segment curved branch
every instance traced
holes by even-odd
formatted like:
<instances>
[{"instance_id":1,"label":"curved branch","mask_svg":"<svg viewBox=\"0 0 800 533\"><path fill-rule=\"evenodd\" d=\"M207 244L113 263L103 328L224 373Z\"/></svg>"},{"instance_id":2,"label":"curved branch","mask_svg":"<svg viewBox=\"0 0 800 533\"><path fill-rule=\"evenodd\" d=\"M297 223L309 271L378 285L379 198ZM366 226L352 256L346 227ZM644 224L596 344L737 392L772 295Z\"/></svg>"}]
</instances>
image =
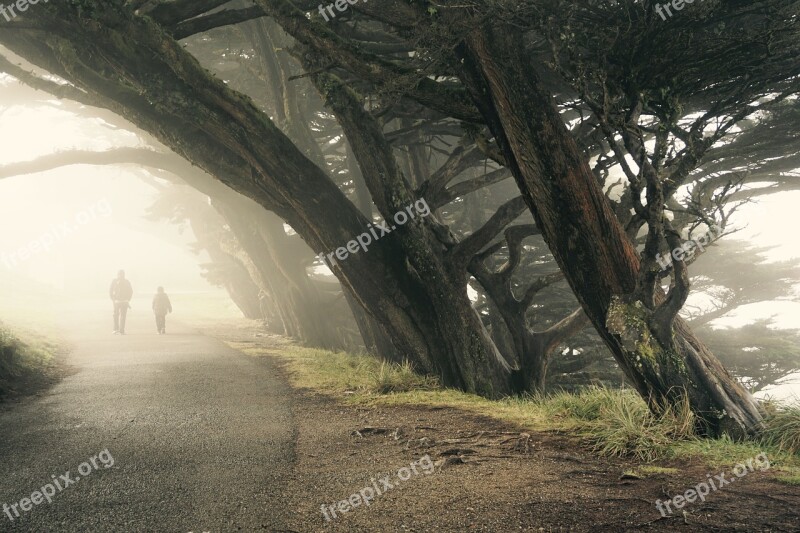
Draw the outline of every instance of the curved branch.
<instances>
[{"instance_id":1,"label":"curved branch","mask_svg":"<svg viewBox=\"0 0 800 533\"><path fill-rule=\"evenodd\" d=\"M188 170L198 171L176 155L143 148L120 148L104 151L84 151L80 150L54 153L43 156L33 160L18 162L0 166L0 180L16 176L44 172L69 165L100 165L131 164L156 168L169 171L177 175L183 175Z\"/></svg>"},{"instance_id":2,"label":"curved branch","mask_svg":"<svg viewBox=\"0 0 800 533\"><path fill-rule=\"evenodd\" d=\"M173 37L177 40L185 39L190 36L224 26L237 24L266 16L263 10L258 5L241 9L226 9L209 15L205 15L187 20L180 23L169 29Z\"/></svg>"},{"instance_id":3,"label":"curved branch","mask_svg":"<svg viewBox=\"0 0 800 533\"><path fill-rule=\"evenodd\" d=\"M586 326L590 323L589 319L582 308L578 308L569 315L558 322L549 328L541 332L534 332L534 335L542 337L544 348L544 353L549 354L559 345L582 330Z\"/></svg>"},{"instance_id":4,"label":"curved branch","mask_svg":"<svg viewBox=\"0 0 800 533\"><path fill-rule=\"evenodd\" d=\"M447 204L458 198L500 182L512 176L510 170L506 168L501 168L488 173L478 178L458 183L442 192L434 200L439 207Z\"/></svg>"},{"instance_id":5,"label":"curved branch","mask_svg":"<svg viewBox=\"0 0 800 533\"><path fill-rule=\"evenodd\" d=\"M665 299L655 308L652 318L652 325L654 333L659 337L659 341L665 346L673 346L672 329L675 319L689 296L690 286L690 280L685 262L674 257L673 266L672 282L670 290ZM669 222L665 220L665 237L670 249L677 249L682 247L680 235Z\"/></svg>"},{"instance_id":6,"label":"curved branch","mask_svg":"<svg viewBox=\"0 0 800 533\"><path fill-rule=\"evenodd\" d=\"M453 248L450 252L456 261L466 264L469 263L473 256L483 249L487 245L507 226L523 214L527 208L523 197L519 196L504 203L488 221L479 229Z\"/></svg>"}]
</instances>

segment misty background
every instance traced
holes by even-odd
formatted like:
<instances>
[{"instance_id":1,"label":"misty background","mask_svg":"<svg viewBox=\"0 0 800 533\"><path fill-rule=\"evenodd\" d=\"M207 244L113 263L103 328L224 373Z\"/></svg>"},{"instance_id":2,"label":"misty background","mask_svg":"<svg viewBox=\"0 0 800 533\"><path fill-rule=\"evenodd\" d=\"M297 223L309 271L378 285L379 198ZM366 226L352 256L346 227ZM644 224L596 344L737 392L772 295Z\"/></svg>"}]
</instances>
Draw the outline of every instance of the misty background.
<instances>
[{"instance_id":1,"label":"misty background","mask_svg":"<svg viewBox=\"0 0 800 533\"><path fill-rule=\"evenodd\" d=\"M190 228L147 219L146 212L159 195L148 182L159 180L143 168L132 165L74 165L40 173L33 179L26 175L0 179L0 281L5 301L0 307L22 315L38 311L44 298L59 304L60 313L73 311L98 315L111 313L107 293L110 282L119 269L124 269L134 288L132 321L140 309L149 321L149 304L158 286L164 286L176 306L175 318L212 307L223 316L242 316L225 291L212 285L201 276L200 265L210 260L205 252L192 251L196 239ZM3 165L33 160L44 155L76 150L97 151L123 147L153 147L147 135L133 128L123 130L98 118L81 117L75 104L62 102L27 87L8 76L0 75L0 160ZM769 247L768 261L799 261L800 243L796 238L795 217L800 192L789 192L760 197L739 209L732 224L738 231L722 240L739 239L761 247ZM742 306L730 314L713 322L715 328L739 327L759 320L772 319L771 327L781 329L800 328L800 282L791 293L778 300ZM800 396L800 375L796 374L757 394L795 402ZM11 256L49 233L56 235L51 247L14 262ZM707 306L708 295L694 290L686 306ZM725 262L725 257L714 248L698 261ZM67 224L71 231L61 236L62 224Z\"/></svg>"},{"instance_id":2,"label":"misty background","mask_svg":"<svg viewBox=\"0 0 800 533\"><path fill-rule=\"evenodd\" d=\"M173 299L179 312L193 311L185 306L207 307L211 301L222 314L239 314L225 291L208 283L200 274L199 265L209 260L205 252L191 250L195 239L190 228L149 220L145 214L157 197L158 192L141 178L149 175L146 170L130 165L74 165L39 173L32 179L27 175L0 179L0 284L3 289L3 311L13 313L2 318L13 320L34 313L48 296L64 312L75 311L111 315L107 289L118 270L124 269L134 288L131 317L135 320L137 312L150 322L150 303L158 286L163 286ZM45 155L72 150L104 150L114 147L144 146L144 142L132 131L119 130L99 119L88 119L68 110L57 99L38 104L42 95L5 76L0 75L0 151L2 165L32 160ZM21 257L21 249L29 250L27 257ZM42 242L52 238L52 245Z\"/></svg>"}]
</instances>

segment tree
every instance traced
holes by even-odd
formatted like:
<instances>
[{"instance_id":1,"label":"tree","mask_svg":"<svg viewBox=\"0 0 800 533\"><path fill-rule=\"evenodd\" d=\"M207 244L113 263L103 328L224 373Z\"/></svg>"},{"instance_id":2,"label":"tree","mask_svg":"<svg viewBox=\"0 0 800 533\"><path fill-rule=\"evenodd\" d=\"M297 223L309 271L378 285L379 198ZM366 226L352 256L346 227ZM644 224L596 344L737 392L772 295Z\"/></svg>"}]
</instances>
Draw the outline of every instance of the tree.
<instances>
[{"instance_id":1,"label":"tree","mask_svg":"<svg viewBox=\"0 0 800 533\"><path fill-rule=\"evenodd\" d=\"M188 159L215 175L224 183L280 216L316 250L334 250L364 231L368 222L322 170L302 154L248 99L230 90L200 67L188 53L149 19L135 16L119 1L82 10L75 6L57 5L40 6L32 19L39 29L50 29L47 44L36 31L22 31L12 39L0 38L10 48L76 85L68 94L80 101L100 105L125 116ZM505 394L511 390L504 363L471 307L466 294L463 275L449 265L433 235L435 222L418 220L381 239L368 254L357 254L333 269L351 295L380 322L398 350L425 372L440 375L446 384L489 395ZM389 202L382 204L385 219L409 205L417 196L397 181ZM131 42L161 53L147 58L124 44ZM96 55L77 51L96 50Z\"/></svg>"},{"instance_id":2,"label":"tree","mask_svg":"<svg viewBox=\"0 0 800 533\"><path fill-rule=\"evenodd\" d=\"M787 30L787 14L775 6L769 14L786 46L776 58L766 47L753 48L749 53L767 66L750 85L740 84L721 88L710 111L695 121L688 132L677 126L675 95L668 102L673 106L664 110L644 82L639 85L628 76L599 78L603 97L597 100L590 87L581 90L581 97L591 108L617 150L616 126L625 148L639 168L626 173L635 193L636 225L648 224L648 236L641 265L637 251L619 223L589 167L563 123L555 105L525 51L523 35L501 16L499 21L471 29L457 51L464 65L462 77L485 117L550 248L586 312L629 379L654 409L673 404L684 394L708 434L727 432L741 436L759 430L762 418L754 399L737 383L677 315L688 295L688 277L684 261L676 261L672 287L666 296L661 291L655 257L665 242L672 248L683 245L665 214L666 203L711 146L741 120L797 92L795 71L786 69L785 60L797 51L797 35ZM619 38L619 52L628 54L622 68L636 71L641 34ZM652 155L648 153L640 121L646 109L656 120L656 143ZM653 16L629 3L617 9L646 26ZM736 79L738 73L710 68L701 83L714 84L716 76ZM740 25L754 22L749 11L720 9L719 16L738 16ZM669 138L685 143L685 149L667 161ZM625 112L616 115L606 104L609 93ZM709 137L703 136L710 121L723 121ZM588 84L596 79L589 74L578 82ZM646 194L647 205L639 204L642 192ZM705 35L712 35L713 20Z\"/></svg>"},{"instance_id":3,"label":"tree","mask_svg":"<svg viewBox=\"0 0 800 533\"><path fill-rule=\"evenodd\" d=\"M424 370L442 375L446 383L492 395L520 389L516 379L539 387L549 353L576 329L582 314L573 312L557 331L532 331L528 318L535 295L561 277L552 271L520 291L519 281L511 281L522 262L523 240L541 234L583 308L637 389L656 410L687 395L708 433L744 433L758 428L759 414L752 400L676 316L688 293L685 264L676 261L671 291L663 293L653 258L666 245L681 244L678 229L707 222L709 205L689 205L679 220L677 191L733 130L755 111L769 114L793 93L791 59L797 48L784 13L766 1L765 22L783 47L768 56L754 31L744 32L742 52L764 67L750 84L733 64L690 69L681 79L680 62L646 43L666 41L648 2L589 2L578 7L551 0L466 8L395 2L359 4L329 25L284 0L259 0L256 5L211 12L226 2L129 2L141 15L133 16L122 2L82 9L49 5L1 40L29 60L68 80L81 90L58 89L81 101L90 93L92 101L127 116L181 154L288 222L315 250L335 248L359 233L373 212L363 194L367 188L377 211L386 219L413 199L427 197L438 215L389 235L367 256L354 257L333 269L348 294L381 323L392 343ZM349 180L358 196L358 207L336 186L310 151L297 149L253 104L209 77L163 30L175 37L264 16L268 15L297 41L293 52L336 118L359 169ZM458 235L442 221L451 203L505 179L512 173L524 196L502 200L483 226L451 220L471 232ZM702 34L710 53L675 56L700 64L731 48L712 31L721 16L752 23L753 14L737 2L732 8L713 8L697 27L680 27L679 35ZM472 310L465 289L468 273L478 281L488 310L491 335ZM612 206L601 182L620 169L626 182L621 200ZM497 172L456 183L456 178L487 159L497 164ZM127 39L159 52L144 59L119 43ZM438 168L420 151L420 139L444 154ZM698 200L710 199L712 209L730 197L711 186ZM647 226L642 262L633 243ZM723 125L707 139L702 134L716 120ZM529 208L535 220L512 225ZM720 151L724 175L733 159ZM664 64L653 72L647 51ZM85 59L76 52L83 49L96 51ZM44 42L35 29L48 30ZM551 96L563 99L559 110ZM44 79L26 80L41 87ZM301 132L289 135L296 144Z\"/></svg>"}]
</instances>

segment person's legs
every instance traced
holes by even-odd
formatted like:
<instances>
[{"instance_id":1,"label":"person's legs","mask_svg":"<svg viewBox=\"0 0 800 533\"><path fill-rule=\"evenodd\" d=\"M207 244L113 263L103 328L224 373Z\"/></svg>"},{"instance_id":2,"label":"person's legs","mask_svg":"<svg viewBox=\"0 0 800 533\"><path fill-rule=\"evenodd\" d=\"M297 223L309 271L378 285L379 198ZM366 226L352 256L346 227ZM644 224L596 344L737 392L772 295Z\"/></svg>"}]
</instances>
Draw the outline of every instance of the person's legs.
<instances>
[{"instance_id":1,"label":"person's legs","mask_svg":"<svg viewBox=\"0 0 800 533\"><path fill-rule=\"evenodd\" d=\"M156 314L156 321L157 329L160 334L164 333L165 325L165 315Z\"/></svg>"},{"instance_id":2,"label":"person's legs","mask_svg":"<svg viewBox=\"0 0 800 533\"><path fill-rule=\"evenodd\" d=\"M113 313L114 325L114 332L115 334L119 332L120 305L116 302L114 302L114 309Z\"/></svg>"},{"instance_id":3,"label":"person's legs","mask_svg":"<svg viewBox=\"0 0 800 533\"><path fill-rule=\"evenodd\" d=\"M120 311L120 315L119 324L120 328L119 330L121 334L125 334L125 329L126 319L128 308L128 304L123 302L123 303L119 304Z\"/></svg>"}]
</instances>

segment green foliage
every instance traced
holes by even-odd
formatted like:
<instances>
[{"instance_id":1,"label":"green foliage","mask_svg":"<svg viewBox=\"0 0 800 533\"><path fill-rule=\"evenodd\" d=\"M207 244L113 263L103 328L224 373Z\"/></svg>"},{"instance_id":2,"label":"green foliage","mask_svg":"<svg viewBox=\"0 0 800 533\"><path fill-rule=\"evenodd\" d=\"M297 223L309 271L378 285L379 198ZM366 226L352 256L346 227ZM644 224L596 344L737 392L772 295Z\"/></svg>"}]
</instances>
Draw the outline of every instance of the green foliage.
<instances>
[{"instance_id":1,"label":"green foliage","mask_svg":"<svg viewBox=\"0 0 800 533\"><path fill-rule=\"evenodd\" d=\"M778 384L786 377L800 371L800 336L796 330L782 330L771 328L771 320L760 320L738 328L728 328L720 329L704 328L698 332L722 363L753 392Z\"/></svg>"}]
</instances>

